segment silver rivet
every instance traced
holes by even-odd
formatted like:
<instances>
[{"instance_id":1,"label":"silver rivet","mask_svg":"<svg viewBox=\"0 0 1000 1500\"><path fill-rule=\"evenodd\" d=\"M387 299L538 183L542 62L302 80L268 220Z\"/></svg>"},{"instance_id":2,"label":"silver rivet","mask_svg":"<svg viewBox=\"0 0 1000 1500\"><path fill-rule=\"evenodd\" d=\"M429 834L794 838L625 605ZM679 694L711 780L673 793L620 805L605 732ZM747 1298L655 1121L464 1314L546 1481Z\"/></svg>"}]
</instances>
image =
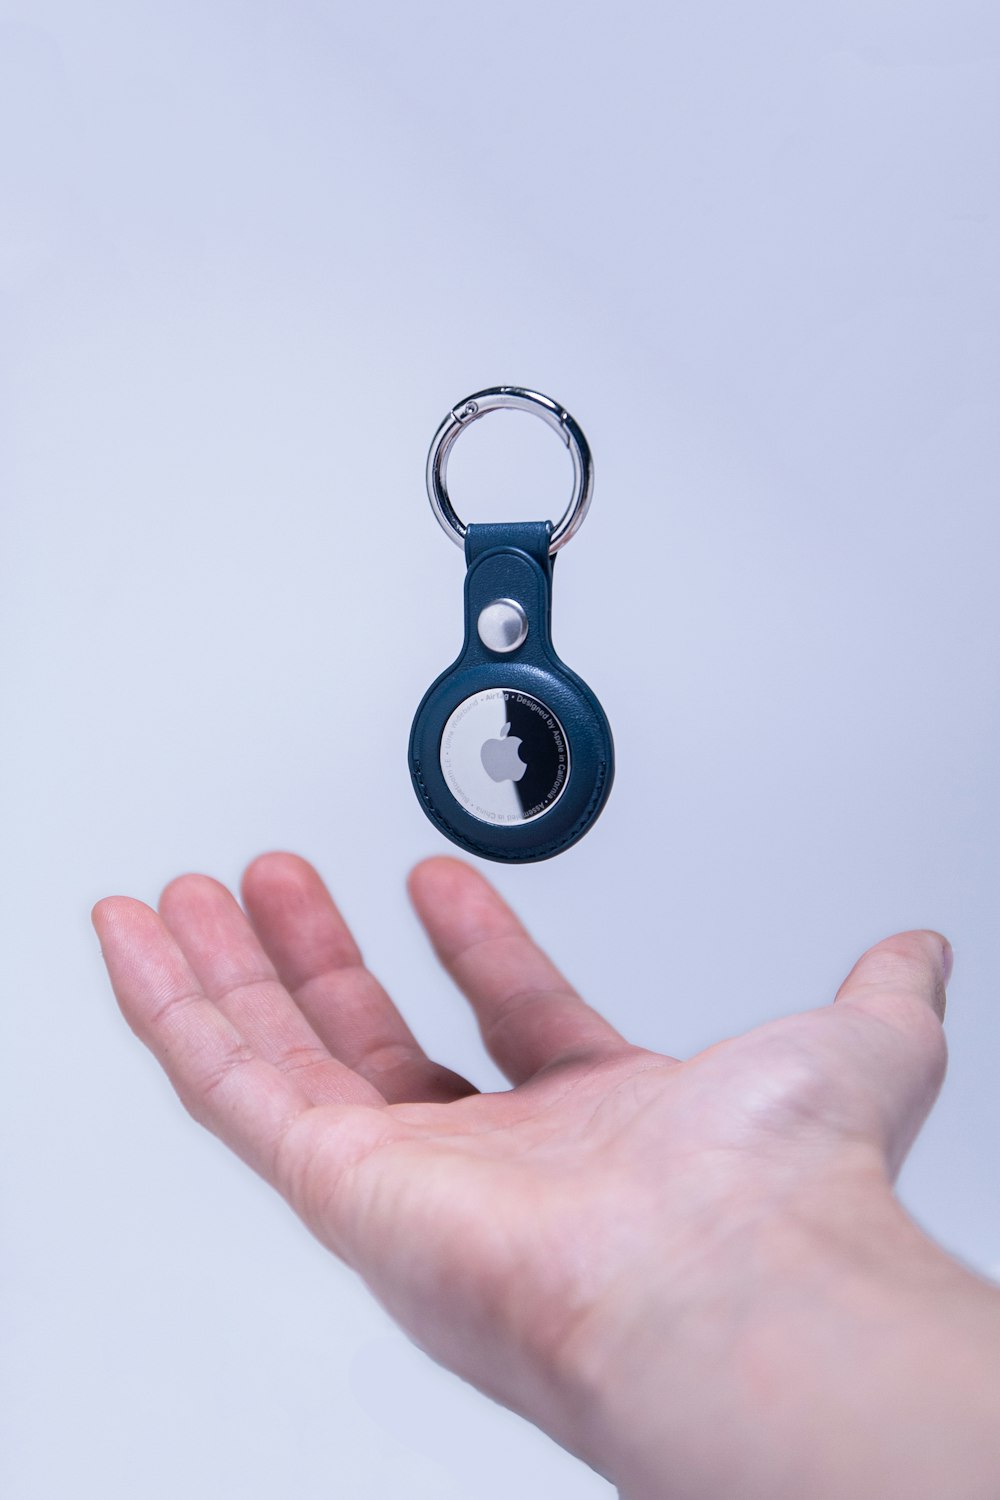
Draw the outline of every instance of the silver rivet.
<instances>
[{"instance_id":1,"label":"silver rivet","mask_svg":"<svg viewBox=\"0 0 1000 1500\"><path fill-rule=\"evenodd\" d=\"M498 599L485 606L478 617L477 628L482 644L495 653L509 653L521 646L528 635L528 621L524 610L516 601L508 599Z\"/></svg>"}]
</instances>

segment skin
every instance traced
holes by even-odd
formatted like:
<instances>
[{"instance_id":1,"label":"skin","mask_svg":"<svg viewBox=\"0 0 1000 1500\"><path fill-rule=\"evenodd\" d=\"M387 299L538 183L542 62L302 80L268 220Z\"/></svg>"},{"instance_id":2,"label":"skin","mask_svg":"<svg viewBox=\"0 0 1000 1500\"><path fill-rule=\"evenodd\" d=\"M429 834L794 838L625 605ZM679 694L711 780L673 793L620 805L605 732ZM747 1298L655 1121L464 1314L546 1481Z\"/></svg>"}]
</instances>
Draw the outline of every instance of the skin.
<instances>
[{"instance_id":1,"label":"skin","mask_svg":"<svg viewBox=\"0 0 1000 1500\"><path fill-rule=\"evenodd\" d=\"M1000 1293L932 1244L902 1210L890 1186L941 1085L946 1060L942 1024L951 948L936 932L909 932L885 940L860 958L833 1003L764 1025L682 1062L629 1044L573 991L487 881L459 860L431 858L411 873L410 896L443 965L473 1006L486 1047L514 1087L487 1095L426 1056L362 957L315 869L291 853L259 857L244 874L242 904L209 876L184 875L165 888L157 911L124 896L101 900L93 914L115 993L129 1025L157 1056L189 1111L280 1191L317 1237L355 1270L415 1341L433 1357L537 1424L615 1483L626 1500L840 1500L995 1500L1000 1494Z\"/></svg>"}]
</instances>

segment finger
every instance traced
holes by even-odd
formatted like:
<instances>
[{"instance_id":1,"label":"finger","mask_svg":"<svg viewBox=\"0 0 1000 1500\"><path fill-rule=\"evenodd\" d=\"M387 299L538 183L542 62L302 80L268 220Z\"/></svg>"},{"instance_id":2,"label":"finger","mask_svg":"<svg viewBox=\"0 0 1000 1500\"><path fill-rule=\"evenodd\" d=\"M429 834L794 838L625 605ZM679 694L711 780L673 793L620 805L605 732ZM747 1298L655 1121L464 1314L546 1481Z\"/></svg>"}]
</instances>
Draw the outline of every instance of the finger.
<instances>
[{"instance_id":1,"label":"finger","mask_svg":"<svg viewBox=\"0 0 1000 1500\"><path fill-rule=\"evenodd\" d=\"M253 926L276 971L316 1033L335 1057L374 1084L389 1102L416 1101L444 1102L477 1092L470 1083L428 1058L384 989L365 968L358 947L316 870L305 860L288 853L268 853L257 858L245 872L241 892Z\"/></svg>"},{"instance_id":2,"label":"finger","mask_svg":"<svg viewBox=\"0 0 1000 1500\"><path fill-rule=\"evenodd\" d=\"M945 988L951 971L952 951L946 939L934 931L920 930L898 934L869 949L856 964L836 995L835 1013L854 1023L858 1074L875 1109L890 1167L897 1171L931 1107L943 1081L946 1063L946 1046L941 1022L945 1011Z\"/></svg>"},{"instance_id":3,"label":"finger","mask_svg":"<svg viewBox=\"0 0 1000 1500\"><path fill-rule=\"evenodd\" d=\"M113 896L97 903L92 914L115 995L128 1024L159 1060L189 1113L223 1140L252 1167L273 1182L276 1178L278 1146L291 1122L310 1104L299 1084L258 1057L230 1021L204 995L196 977L161 919L144 902Z\"/></svg>"},{"instance_id":4,"label":"finger","mask_svg":"<svg viewBox=\"0 0 1000 1500\"><path fill-rule=\"evenodd\" d=\"M202 875L185 875L169 883L160 899L160 915L177 942L204 993L233 1024L255 1053L297 1082L313 1104L345 1102L383 1104L384 1098L368 1083L333 1058L278 978L248 919L230 892L216 880Z\"/></svg>"},{"instance_id":5,"label":"finger","mask_svg":"<svg viewBox=\"0 0 1000 1500\"><path fill-rule=\"evenodd\" d=\"M472 867L452 858L438 857L419 864L411 874L409 885L412 901L442 963L473 1006L487 1050L511 1080L520 1083L544 1067L574 1057L613 1055L627 1045L615 1029L581 1000L494 889Z\"/></svg>"}]
</instances>

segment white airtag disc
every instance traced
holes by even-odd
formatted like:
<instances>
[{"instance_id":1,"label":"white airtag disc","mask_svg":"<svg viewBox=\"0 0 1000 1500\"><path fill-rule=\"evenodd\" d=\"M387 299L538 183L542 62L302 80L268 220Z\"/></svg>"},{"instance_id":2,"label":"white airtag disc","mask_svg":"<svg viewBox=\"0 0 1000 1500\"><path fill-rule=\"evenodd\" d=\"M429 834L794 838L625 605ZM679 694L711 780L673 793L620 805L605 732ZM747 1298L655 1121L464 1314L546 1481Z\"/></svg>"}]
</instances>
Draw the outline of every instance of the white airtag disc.
<instances>
[{"instance_id":1,"label":"white airtag disc","mask_svg":"<svg viewBox=\"0 0 1000 1500\"><path fill-rule=\"evenodd\" d=\"M525 823L545 815L555 804L565 790L570 774L570 756L566 735L556 715L541 700L514 689L500 687L483 690L467 699L452 712L444 727L440 749L441 772L450 791L464 809L475 818L495 826Z\"/></svg>"}]
</instances>

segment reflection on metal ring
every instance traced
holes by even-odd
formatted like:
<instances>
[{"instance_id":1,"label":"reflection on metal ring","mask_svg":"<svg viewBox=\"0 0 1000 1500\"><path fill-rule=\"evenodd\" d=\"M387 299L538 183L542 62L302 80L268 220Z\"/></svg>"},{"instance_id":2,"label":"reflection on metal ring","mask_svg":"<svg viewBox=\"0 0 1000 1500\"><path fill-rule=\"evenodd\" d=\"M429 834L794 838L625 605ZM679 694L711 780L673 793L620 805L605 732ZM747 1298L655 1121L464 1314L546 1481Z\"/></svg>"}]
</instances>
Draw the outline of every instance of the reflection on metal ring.
<instances>
[{"instance_id":1,"label":"reflection on metal ring","mask_svg":"<svg viewBox=\"0 0 1000 1500\"><path fill-rule=\"evenodd\" d=\"M450 451L460 432L490 412L503 409L519 410L538 416L558 434L569 450L574 470L573 490L568 506L552 531L550 552L554 553L574 535L584 520L591 501L593 485L593 464L586 438L575 420L552 399L540 393L517 387L496 387L477 392L461 401L450 411L436 432L429 451L426 470L427 488L432 510L446 533L459 546L463 545L467 527L454 510L447 488L447 464Z\"/></svg>"}]
</instances>

